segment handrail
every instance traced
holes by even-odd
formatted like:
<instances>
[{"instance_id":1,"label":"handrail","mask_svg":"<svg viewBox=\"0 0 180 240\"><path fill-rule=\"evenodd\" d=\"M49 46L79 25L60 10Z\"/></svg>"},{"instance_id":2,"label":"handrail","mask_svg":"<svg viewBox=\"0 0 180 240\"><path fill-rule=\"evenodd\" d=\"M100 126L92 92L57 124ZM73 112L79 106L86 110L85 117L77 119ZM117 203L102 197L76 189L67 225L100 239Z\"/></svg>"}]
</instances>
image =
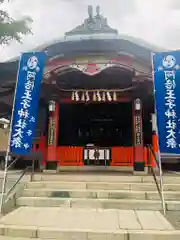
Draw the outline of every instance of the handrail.
<instances>
[{"instance_id":1,"label":"handrail","mask_svg":"<svg viewBox=\"0 0 180 240\"><path fill-rule=\"evenodd\" d=\"M17 157L16 156L15 160L14 160L7 166L7 170L8 170L16 163L19 158Z\"/></svg>"},{"instance_id":2,"label":"handrail","mask_svg":"<svg viewBox=\"0 0 180 240\"><path fill-rule=\"evenodd\" d=\"M4 204L9 195L17 185L23 177L27 172L30 168L31 170L30 181L34 180L33 179L34 170L35 166L34 161L35 161L33 158L32 162L32 166L29 166L24 169L21 173L21 174L14 184L13 185L8 191L5 195L5 191L2 192L1 200L1 204L0 208L1 212L3 212L4 206ZM4 189L3 187L4 191L6 189L7 175L8 170L10 167L11 166L19 159L17 158L5 169L6 172L6 176L4 182Z\"/></svg>"},{"instance_id":3,"label":"handrail","mask_svg":"<svg viewBox=\"0 0 180 240\"><path fill-rule=\"evenodd\" d=\"M164 195L163 181L162 170L160 156L157 156L153 149L151 145L149 145L149 148L152 154L152 155L156 162L156 164L159 170L160 184L158 184L158 179L156 175L153 167L152 164L150 164L151 170L154 180L156 184L157 189L160 197L163 209L163 212L165 216L166 214L166 207Z\"/></svg>"},{"instance_id":4,"label":"handrail","mask_svg":"<svg viewBox=\"0 0 180 240\"><path fill-rule=\"evenodd\" d=\"M28 170L33 168L31 167L26 167L21 173L20 177L18 178L14 184L8 191L5 196L6 196L6 199L12 191L20 181Z\"/></svg>"}]
</instances>

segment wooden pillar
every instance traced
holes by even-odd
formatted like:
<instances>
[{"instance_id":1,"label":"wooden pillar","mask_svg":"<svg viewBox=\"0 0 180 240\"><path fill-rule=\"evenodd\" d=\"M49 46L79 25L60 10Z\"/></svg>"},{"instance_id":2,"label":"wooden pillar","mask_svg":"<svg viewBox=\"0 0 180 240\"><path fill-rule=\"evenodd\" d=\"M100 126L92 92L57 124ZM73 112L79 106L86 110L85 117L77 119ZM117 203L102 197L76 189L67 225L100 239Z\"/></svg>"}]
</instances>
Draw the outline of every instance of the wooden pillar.
<instances>
[{"instance_id":1,"label":"wooden pillar","mask_svg":"<svg viewBox=\"0 0 180 240\"><path fill-rule=\"evenodd\" d=\"M134 138L134 171L141 172L145 170L144 155L143 137L142 119L142 103L140 99L136 99L134 100L133 109L133 120Z\"/></svg>"},{"instance_id":2,"label":"wooden pillar","mask_svg":"<svg viewBox=\"0 0 180 240\"><path fill-rule=\"evenodd\" d=\"M152 147L154 152L157 157L158 157L159 147L158 140L157 129L156 118L156 114L152 114ZM151 164L153 168L156 168L157 166L157 164L153 156L152 156L151 160Z\"/></svg>"},{"instance_id":3,"label":"wooden pillar","mask_svg":"<svg viewBox=\"0 0 180 240\"><path fill-rule=\"evenodd\" d=\"M58 144L59 126L59 104L53 101L50 101L49 104L49 115L48 132L48 139L47 156L47 161L56 162L57 162L57 148Z\"/></svg>"}]
</instances>

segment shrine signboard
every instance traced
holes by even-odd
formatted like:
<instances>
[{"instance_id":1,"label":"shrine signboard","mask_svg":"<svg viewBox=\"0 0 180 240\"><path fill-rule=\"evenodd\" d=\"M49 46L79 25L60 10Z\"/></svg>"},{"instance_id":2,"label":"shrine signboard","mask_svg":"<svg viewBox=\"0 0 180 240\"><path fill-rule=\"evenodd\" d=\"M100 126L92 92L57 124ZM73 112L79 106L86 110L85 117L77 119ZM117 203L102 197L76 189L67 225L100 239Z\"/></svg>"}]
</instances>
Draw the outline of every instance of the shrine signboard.
<instances>
[{"instance_id":1,"label":"shrine signboard","mask_svg":"<svg viewBox=\"0 0 180 240\"><path fill-rule=\"evenodd\" d=\"M136 115L135 118L135 145L141 145L142 144L141 137L142 139L141 134L141 116L140 115Z\"/></svg>"},{"instance_id":2,"label":"shrine signboard","mask_svg":"<svg viewBox=\"0 0 180 240\"><path fill-rule=\"evenodd\" d=\"M50 117L49 122L49 126L48 141L48 145L54 145L55 141L55 133L56 129L55 124L56 126L54 117Z\"/></svg>"},{"instance_id":3,"label":"shrine signboard","mask_svg":"<svg viewBox=\"0 0 180 240\"><path fill-rule=\"evenodd\" d=\"M180 51L174 51L170 52L159 53L153 54L153 70L155 97L156 106L157 124L159 143L160 152L167 154L180 154Z\"/></svg>"},{"instance_id":4,"label":"shrine signboard","mask_svg":"<svg viewBox=\"0 0 180 240\"><path fill-rule=\"evenodd\" d=\"M32 143L35 131L37 116L40 91L41 81L42 79L46 56L44 52L37 52L35 53L26 53L22 54L19 65L16 89L15 92L15 100L14 100L12 116L11 133L9 147L9 151L13 153L20 154L26 154L30 152L32 148Z\"/></svg>"}]
</instances>

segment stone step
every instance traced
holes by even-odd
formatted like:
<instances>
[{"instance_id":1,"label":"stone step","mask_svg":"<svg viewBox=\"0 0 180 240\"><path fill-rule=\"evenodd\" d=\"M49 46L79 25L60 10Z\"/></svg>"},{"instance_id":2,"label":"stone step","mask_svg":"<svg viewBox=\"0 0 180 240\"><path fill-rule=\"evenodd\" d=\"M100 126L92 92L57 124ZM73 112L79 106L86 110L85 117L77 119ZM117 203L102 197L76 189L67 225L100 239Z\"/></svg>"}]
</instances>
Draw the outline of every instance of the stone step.
<instances>
[{"instance_id":1,"label":"stone step","mask_svg":"<svg viewBox=\"0 0 180 240\"><path fill-rule=\"evenodd\" d=\"M5 236L0 236L0 240L32 240L32 238L26 238L22 237L24 238L19 237ZM41 240L43 239L36 238L33 240ZM47 238L46 240L48 240Z\"/></svg>"},{"instance_id":2,"label":"stone step","mask_svg":"<svg viewBox=\"0 0 180 240\"><path fill-rule=\"evenodd\" d=\"M99 190L79 189L71 189L73 190L66 189L62 190L54 189L50 189L44 188L46 189L25 189L23 193L23 197L44 197L75 198L83 198L102 199L100 198L107 199L134 199L155 200L159 200L160 198L159 193L156 191L142 191L122 190ZM166 191L164 193L165 200L180 200L180 192Z\"/></svg>"},{"instance_id":3,"label":"stone step","mask_svg":"<svg viewBox=\"0 0 180 240\"><path fill-rule=\"evenodd\" d=\"M27 184L27 188L34 188L32 189L38 188L59 189L63 190L64 189L91 189L102 190L100 189L107 190L133 190L140 191L138 190L151 191L156 191L157 189L156 185L154 182L150 183L136 183L126 182L122 183L102 182L76 182L50 181L45 181L37 182L39 181L35 182L30 182ZM164 190L167 191L180 191L180 184L174 184L170 183L172 184L164 184Z\"/></svg>"},{"instance_id":4,"label":"stone step","mask_svg":"<svg viewBox=\"0 0 180 240\"><path fill-rule=\"evenodd\" d=\"M105 209L124 209L143 210L162 210L162 208L161 201L155 200L144 200L122 199L117 200L113 199L95 199L73 198L60 198L40 197L20 197L17 201L17 205L20 206L42 207L52 207L73 208L91 208L96 209L100 208ZM180 210L180 203L178 202L177 206L178 206ZM176 207L175 205L174 208Z\"/></svg>"},{"instance_id":5,"label":"stone step","mask_svg":"<svg viewBox=\"0 0 180 240\"><path fill-rule=\"evenodd\" d=\"M153 210L158 211L162 210L162 205L160 200L143 200L137 199L139 200L129 199L98 199L76 198L62 198L40 197L21 197L16 202L17 206L21 206L42 207L53 207L74 208L91 208L98 209L96 208L109 209L122 209L143 210ZM179 211L180 209L180 201L166 201L166 206L167 210L174 211Z\"/></svg>"},{"instance_id":6,"label":"stone step","mask_svg":"<svg viewBox=\"0 0 180 240\"><path fill-rule=\"evenodd\" d=\"M146 176L142 176L124 175L115 173L111 174L100 174L102 173L86 174L81 173L73 174L65 174L61 173L59 174L37 174L34 176L34 180L37 181L55 181L74 182L106 182L108 177L108 182L121 183L126 183L124 182L131 183L140 183L144 182L149 183L154 183L154 179L152 175ZM179 183L180 185L180 175L171 174L171 175L164 176L164 183L168 183L170 184L175 183Z\"/></svg>"},{"instance_id":7,"label":"stone step","mask_svg":"<svg viewBox=\"0 0 180 240\"><path fill-rule=\"evenodd\" d=\"M119 239L128 240L142 240L146 239L169 240L171 239L176 240L180 240L180 231L176 231L172 225L164 218L162 214L157 211L139 211L123 210L83 209L71 209L49 208L42 208L22 207L17 209L0 220L0 239L7 240L2 238L4 236L20 239L20 238L41 239L49 239L70 240L74 239L83 240L91 240L108 239L115 240Z\"/></svg>"},{"instance_id":8,"label":"stone step","mask_svg":"<svg viewBox=\"0 0 180 240\"><path fill-rule=\"evenodd\" d=\"M99 230L83 230L79 229L71 230L73 229L64 230L60 228L52 228L42 227L38 229L35 227L7 226L9 227L5 227L7 236L0 236L1 240L42 240L46 239L47 240L56 240L54 239L63 240L98 240L102 239L117 240L142 240L146 239L153 240L180 240L180 231L172 231L150 230L119 230L113 231L103 230L97 231ZM26 237L20 237L18 236L30 235L29 239ZM36 236L37 233L38 238L30 236Z\"/></svg>"}]
</instances>

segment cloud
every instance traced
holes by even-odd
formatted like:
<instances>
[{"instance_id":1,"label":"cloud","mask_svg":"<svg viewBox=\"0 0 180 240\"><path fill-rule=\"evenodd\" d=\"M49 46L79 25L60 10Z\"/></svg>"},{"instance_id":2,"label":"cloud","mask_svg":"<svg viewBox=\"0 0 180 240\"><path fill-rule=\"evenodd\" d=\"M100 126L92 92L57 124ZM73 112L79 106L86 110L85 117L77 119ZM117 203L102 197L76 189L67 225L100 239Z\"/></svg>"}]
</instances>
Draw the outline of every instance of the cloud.
<instances>
[{"instance_id":1,"label":"cloud","mask_svg":"<svg viewBox=\"0 0 180 240\"><path fill-rule=\"evenodd\" d=\"M27 15L31 16L34 21L32 25L32 28L34 35L30 35L23 38L23 44L21 44L14 42L9 47L1 47L0 52L0 60L2 61L17 55L21 52L29 50L39 45L51 40L63 37L64 33L72 29L83 22L83 21L87 16L87 7L90 3L95 7L98 3L101 7L101 11L105 17L107 17L109 25L114 28L118 29L119 33L131 35L135 37L141 38L154 44L164 47L172 49L180 48L180 4L180 0L114 0L110 1L102 0L28 0L11 0L10 4L5 4L4 6L14 18L20 18Z\"/></svg>"},{"instance_id":2,"label":"cloud","mask_svg":"<svg viewBox=\"0 0 180 240\"><path fill-rule=\"evenodd\" d=\"M180 9L180 1L178 0L173 0L169 1L169 4L170 8L177 10Z\"/></svg>"}]
</instances>

